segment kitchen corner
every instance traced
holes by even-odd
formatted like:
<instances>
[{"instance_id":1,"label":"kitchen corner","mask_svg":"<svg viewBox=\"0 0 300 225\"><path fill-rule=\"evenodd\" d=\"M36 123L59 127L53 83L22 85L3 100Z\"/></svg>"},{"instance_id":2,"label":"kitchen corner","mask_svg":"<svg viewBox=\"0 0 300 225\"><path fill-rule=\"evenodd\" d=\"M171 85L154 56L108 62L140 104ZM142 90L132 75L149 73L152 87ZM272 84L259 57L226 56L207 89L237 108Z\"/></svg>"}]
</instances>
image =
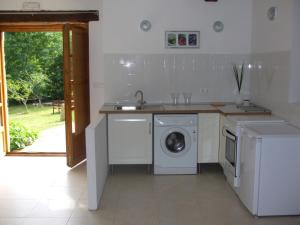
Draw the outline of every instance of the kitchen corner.
<instances>
[{"instance_id":1,"label":"kitchen corner","mask_svg":"<svg viewBox=\"0 0 300 225\"><path fill-rule=\"evenodd\" d=\"M270 172L266 167L265 163L260 165L258 156L249 155L252 150L245 150L251 147L249 140L256 137L258 147L262 137L274 136L274 140L278 140L276 153L273 157L289 160L291 153L281 154L280 149L284 147L284 137L291 138L293 143L287 146L288 151L292 152L300 141L300 129L294 127L281 118L273 115L270 110L246 101L244 104L223 103L219 102L196 104L164 104L154 105L145 103L138 107L122 107L118 104L106 104L98 112L107 116L108 148L108 164L111 170L111 174L114 174L114 168L121 165L147 165L148 172L158 175L175 175L186 174L195 175L202 171L202 167L206 164L219 164L222 168L227 181L243 203L254 216L297 215L300 211L300 205L287 203L293 199L282 192L290 190L279 185L283 178L289 183L294 182L290 179L284 178L279 175L270 182L279 186L272 192L282 195L279 201L272 200L268 197L259 199L256 190L263 190L260 196L267 196L266 189L268 184L258 186L259 173ZM283 170L292 172L297 166L286 161L287 164ZM292 190L289 195L297 199L297 192ZM271 147L264 147L263 152L271 151ZM300 153L293 156L300 160ZM294 184L300 188L300 182ZM257 154L261 154L257 146ZM261 130L256 134L255 129ZM275 172L276 164L272 167ZM252 168L244 168L246 165ZM271 206L277 204L277 208ZM298 176L296 172L293 176Z\"/></svg>"},{"instance_id":2,"label":"kitchen corner","mask_svg":"<svg viewBox=\"0 0 300 225\"><path fill-rule=\"evenodd\" d=\"M215 217L221 220L214 223L208 221L202 222L209 224L238 224L277 223L277 217L265 222L263 217L256 221L248 213L255 216L294 215L300 214L297 202L293 205L288 203L294 201L284 191L297 199L293 188L281 189L280 180L285 180L298 188L299 184L280 176L272 181L280 188L269 192L281 196L279 202L273 202L268 198L257 202L257 193L250 190L263 190L260 196L266 197L265 185L257 185L259 174L264 175L264 165L258 165L259 147L265 154L272 149L261 144L266 141L269 137L283 140L293 138L293 144L286 148L289 153L283 154L279 151L276 162L281 158L288 161L298 141L298 128L293 127L300 124L297 106L291 102L299 102L295 83L299 86L299 74L291 66L296 59L295 54L300 50L292 40L297 40L299 12L292 10L293 6L299 9L299 4L294 1L281 2L252 0L232 4L219 1L201 1L188 6L184 4L177 8L170 2L176 12L163 10L166 6L162 3L155 9L161 17L173 19L158 22L155 17L136 19L133 27L133 11L129 9L106 12L106 19L121 30L117 31L105 25L103 64L104 95L103 106L97 110L100 116L106 115L108 142L108 163L112 177L121 177L124 173L131 180L130 168L139 165L138 169L144 176L155 175L148 179L155 184L161 182L163 187L173 176L190 184L188 188L203 208L203 200L196 196L207 197L207 193L198 193L202 186L215 191L205 203L212 201L221 210L208 217L210 221ZM206 176L220 184L227 184L234 195L235 200L228 204L214 202L213 195L224 199L223 193L227 186L221 190L204 182ZM179 194L170 187L162 190L165 195L183 199L182 204L189 198L178 183ZM162 198L172 209L172 199L161 196L156 202L160 207ZM210 177L207 166L215 167L218 178ZM233 208L244 212L240 222L236 212L229 211ZM124 15L122 26L117 18L118 14ZM287 172L293 169L287 164L282 170ZM284 140L277 147L285 150ZM209 21L210 15L216 15L215 20ZM106 6L115 6L112 2L106 2ZM225 19L230 15L234 15L235 19ZM183 15L185 17L176 18L172 15ZM258 153L254 158L249 152ZM277 204L278 209L268 207ZM222 8L226 3L232 7ZM300 174L295 172L292 176L296 177ZM247 176L250 170L253 177ZM219 18L220 13L226 17ZM197 184L193 186L194 178ZM262 206L266 211L260 210ZM297 223L297 218L292 221Z\"/></svg>"}]
</instances>

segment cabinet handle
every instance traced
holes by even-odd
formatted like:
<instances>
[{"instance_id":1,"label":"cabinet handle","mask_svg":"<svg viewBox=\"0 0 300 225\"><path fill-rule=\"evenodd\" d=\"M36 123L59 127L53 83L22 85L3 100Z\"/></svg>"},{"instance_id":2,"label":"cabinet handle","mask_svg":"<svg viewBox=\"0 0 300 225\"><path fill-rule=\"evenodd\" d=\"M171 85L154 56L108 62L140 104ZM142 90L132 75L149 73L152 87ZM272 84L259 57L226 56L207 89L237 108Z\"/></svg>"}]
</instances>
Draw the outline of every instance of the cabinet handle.
<instances>
[{"instance_id":1,"label":"cabinet handle","mask_svg":"<svg viewBox=\"0 0 300 225\"><path fill-rule=\"evenodd\" d=\"M118 122L146 122L146 119L116 119L113 121Z\"/></svg>"},{"instance_id":2,"label":"cabinet handle","mask_svg":"<svg viewBox=\"0 0 300 225\"><path fill-rule=\"evenodd\" d=\"M152 123L150 121L149 124L148 131L151 136L152 133Z\"/></svg>"},{"instance_id":3,"label":"cabinet handle","mask_svg":"<svg viewBox=\"0 0 300 225\"><path fill-rule=\"evenodd\" d=\"M227 127L223 126L222 130L222 134L225 138L226 136L226 128Z\"/></svg>"}]
</instances>

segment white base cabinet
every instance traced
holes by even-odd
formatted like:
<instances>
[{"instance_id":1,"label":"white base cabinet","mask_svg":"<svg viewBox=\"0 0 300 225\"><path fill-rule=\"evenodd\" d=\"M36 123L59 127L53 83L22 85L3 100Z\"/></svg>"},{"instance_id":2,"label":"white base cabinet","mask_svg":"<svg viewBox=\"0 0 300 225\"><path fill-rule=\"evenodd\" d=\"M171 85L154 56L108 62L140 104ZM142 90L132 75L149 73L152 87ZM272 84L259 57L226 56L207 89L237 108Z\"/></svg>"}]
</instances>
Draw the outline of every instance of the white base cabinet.
<instances>
[{"instance_id":1,"label":"white base cabinet","mask_svg":"<svg viewBox=\"0 0 300 225\"><path fill-rule=\"evenodd\" d=\"M198 138L198 163L218 163L219 141L219 123L220 117L219 113L199 113L198 116L198 123L199 127Z\"/></svg>"},{"instance_id":2,"label":"white base cabinet","mask_svg":"<svg viewBox=\"0 0 300 225\"><path fill-rule=\"evenodd\" d=\"M108 114L108 141L109 163L110 165L119 164L152 164L152 114L120 114Z\"/></svg>"}]
</instances>

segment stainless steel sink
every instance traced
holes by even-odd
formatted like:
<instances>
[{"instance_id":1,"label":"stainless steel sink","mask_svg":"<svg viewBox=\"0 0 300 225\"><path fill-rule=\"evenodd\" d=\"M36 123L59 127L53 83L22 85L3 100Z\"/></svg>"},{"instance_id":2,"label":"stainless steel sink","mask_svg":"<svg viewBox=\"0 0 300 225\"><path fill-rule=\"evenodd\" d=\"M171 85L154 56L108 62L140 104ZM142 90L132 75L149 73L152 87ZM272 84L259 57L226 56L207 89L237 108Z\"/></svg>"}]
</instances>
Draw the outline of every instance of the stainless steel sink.
<instances>
[{"instance_id":1,"label":"stainless steel sink","mask_svg":"<svg viewBox=\"0 0 300 225\"><path fill-rule=\"evenodd\" d=\"M143 106L127 105L115 105L114 108L116 110L122 110L127 111L136 110L140 110L144 107Z\"/></svg>"},{"instance_id":2,"label":"stainless steel sink","mask_svg":"<svg viewBox=\"0 0 300 225\"><path fill-rule=\"evenodd\" d=\"M127 111L144 110L152 110L150 109L157 110L163 110L164 108L164 106L162 105L154 105L148 104L144 104L142 105L114 105L114 109L117 110Z\"/></svg>"},{"instance_id":3,"label":"stainless steel sink","mask_svg":"<svg viewBox=\"0 0 300 225\"><path fill-rule=\"evenodd\" d=\"M253 104L251 104L246 106L242 105L237 105L237 108L242 110L246 112L271 112L270 110L260 106Z\"/></svg>"}]
</instances>

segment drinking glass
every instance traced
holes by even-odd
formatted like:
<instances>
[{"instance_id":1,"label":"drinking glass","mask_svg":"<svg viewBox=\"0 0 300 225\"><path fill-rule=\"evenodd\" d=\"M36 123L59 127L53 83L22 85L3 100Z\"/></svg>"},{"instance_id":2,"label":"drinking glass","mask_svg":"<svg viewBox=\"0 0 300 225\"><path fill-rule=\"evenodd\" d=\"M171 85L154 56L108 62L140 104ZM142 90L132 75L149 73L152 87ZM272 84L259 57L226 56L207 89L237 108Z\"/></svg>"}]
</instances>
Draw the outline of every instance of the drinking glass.
<instances>
[{"instance_id":1,"label":"drinking glass","mask_svg":"<svg viewBox=\"0 0 300 225\"><path fill-rule=\"evenodd\" d=\"M184 100L184 104L186 105L190 105L191 103L191 101L192 93L188 92L184 92L183 94Z\"/></svg>"},{"instance_id":2,"label":"drinking glass","mask_svg":"<svg viewBox=\"0 0 300 225\"><path fill-rule=\"evenodd\" d=\"M180 95L179 93L172 93L170 94L172 101L172 105L177 105L179 103L179 99Z\"/></svg>"}]
</instances>

